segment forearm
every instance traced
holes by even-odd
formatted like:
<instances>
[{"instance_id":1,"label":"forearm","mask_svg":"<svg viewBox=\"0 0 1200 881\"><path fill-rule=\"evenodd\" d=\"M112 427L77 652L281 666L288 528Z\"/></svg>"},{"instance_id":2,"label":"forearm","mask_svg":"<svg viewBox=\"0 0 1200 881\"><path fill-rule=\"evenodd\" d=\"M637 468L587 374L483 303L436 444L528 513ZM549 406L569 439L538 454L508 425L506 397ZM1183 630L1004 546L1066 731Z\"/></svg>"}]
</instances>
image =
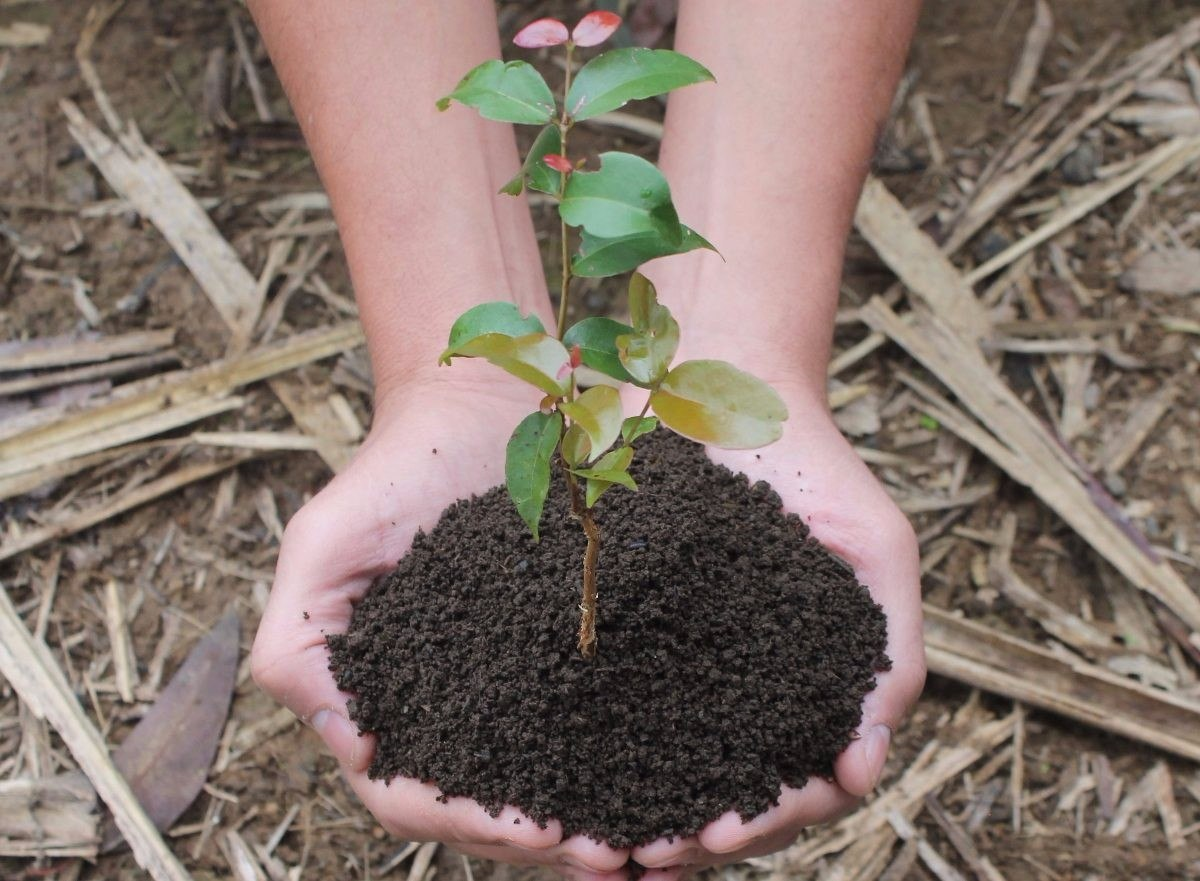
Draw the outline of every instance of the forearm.
<instances>
[{"instance_id":1,"label":"forearm","mask_svg":"<svg viewBox=\"0 0 1200 881\"><path fill-rule=\"evenodd\" d=\"M444 0L435 4L407 0L359 0L351 5L332 0L250 0L249 4L307 140L339 226L374 367L378 397L387 395L414 373L433 368L453 318L472 305L486 300L513 299L525 310L549 316L545 283L526 201L496 194L519 168L512 128L480 119L473 111L459 106L440 114L434 105L473 65L501 54L491 0Z\"/></svg>"},{"instance_id":2,"label":"forearm","mask_svg":"<svg viewBox=\"0 0 1200 881\"><path fill-rule=\"evenodd\" d=\"M712 69L718 84L682 90L670 98L661 160L682 219L710 239L726 260L703 251L662 261L654 270L663 297L713 333L732 331L740 339L759 343L738 362L754 371L756 358L785 350L809 384L823 391L846 237L878 134L886 119L918 12L919 0L800 0L784 3L691 0L682 4L675 47Z\"/></svg>"}]
</instances>

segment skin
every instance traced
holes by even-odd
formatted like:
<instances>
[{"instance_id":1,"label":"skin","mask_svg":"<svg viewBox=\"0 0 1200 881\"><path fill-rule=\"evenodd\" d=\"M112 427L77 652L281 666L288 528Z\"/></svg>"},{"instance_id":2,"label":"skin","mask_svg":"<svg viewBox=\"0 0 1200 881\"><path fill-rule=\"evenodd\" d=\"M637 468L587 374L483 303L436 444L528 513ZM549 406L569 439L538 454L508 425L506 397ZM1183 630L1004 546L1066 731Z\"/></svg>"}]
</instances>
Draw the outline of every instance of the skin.
<instances>
[{"instance_id":1,"label":"skin","mask_svg":"<svg viewBox=\"0 0 1200 881\"><path fill-rule=\"evenodd\" d=\"M311 148L341 231L376 377L375 415L370 435L351 464L290 521L282 544L275 584L252 651L252 672L262 687L312 726L336 756L351 786L387 830L408 840L441 840L470 854L513 863L546 865L574 879L621 879L629 856L651 869L649 881L675 878L694 867L737 860L783 848L805 827L840 816L878 783L893 732L921 691L925 675L916 541L907 522L834 426L825 402L825 378L845 240L877 131L884 121L916 17L918 0L848 4L839 0L781 3L692 0L682 4L676 47L710 67L720 84L684 89L671 97L661 159L682 218L718 245L725 260L700 252L662 261L647 270L683 327L684 357L724 358L772 383L792 413L781 441L757 453L709 450L713 459L771 484L824 544L850 562L888 614L891 670L865 700L860 735L837 760L834 779L783 791L779 805L747 823L730 813L691 838L653 842L628 852L538 826L510 808L494 819L468 798L437 802L435 787L410 780L369 781L365 773L375 745L347 720L346 699L328 673L324 633L345 631L354 602L409 549L415 531L433 527L446 504L502 482L504 450L511 428L537 405L538 393L486 364L458 361L451 370L434 365L454 317L481 301L507 299L553 323L526 200L494 195L519 167L512 130L458 106L440 115L433 105L472 65L501 54L490 0L356 0L352 13L338 0L250 0L251 8Z\"/></svg>"}]
</instances>

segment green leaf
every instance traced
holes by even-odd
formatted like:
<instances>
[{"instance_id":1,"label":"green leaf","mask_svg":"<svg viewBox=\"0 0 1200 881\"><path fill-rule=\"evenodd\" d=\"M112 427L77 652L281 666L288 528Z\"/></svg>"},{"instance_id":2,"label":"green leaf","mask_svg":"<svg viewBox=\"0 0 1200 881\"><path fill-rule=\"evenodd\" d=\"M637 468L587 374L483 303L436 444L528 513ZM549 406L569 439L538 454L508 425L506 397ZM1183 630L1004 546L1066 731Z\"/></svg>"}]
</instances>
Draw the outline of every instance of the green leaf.
<instances>
[{"instance_id":1,"label":"green leaf","mask_svg":"<svg viewBox=\"0 0 1200 881\"><path fill-rule=\"evenodd\" d=\"M590 469L572 469L572 473L587 480L585 492L585 506L591 508L602 494L614 484L636 491L637 486L628 470L634 454L633 448L626 446L609 452L600 458Z\"/></svg>"},{"instance_id":2,"label":"green leaf","mask_svg":"<svg viewBox=\"0 0 1200 881\"><path fill-rule=\"evenodd\" d=\"M535 541L539 540L539 525L545 501L548 495L551 473L550 462L562 432L563 416L557 412L548 414L537 411L524 418L511 435L506 452L505 475L507 489L520 515L530 528Z\"/></svg>"},{"instance_id":3,"label":"green leaf","mask_svg":"<svg viewBox=\"0 0 1200 881\"><path fill-rule=\"evenodd\" d=\"M750 449L765 446L779 439L782 433L782 423L788 416L785 404L776 392L766 383L726 362L709 360L695 360L681 363L669 372L658 390L650 395L651 406L663 423L677 433L696 441L729 449Z\"/></svg>"},{"instance_id":4,"label":"green leaf","mask_svg":"<svg viewBox=\"0 0 1200 881\"><path fill-rule=\"evenodd\" d=\"M530 124L544 124L550 122L556 110L554 97L548 85L535 68L523 61L504 62L498 59L491 59L474 68L460 81L454 91L437 102L438 110L446 110L453 99L477 109L481 116L497 121Z\"/></svg>"},{"instance_id":5,"label":"green leaf","mask_svg":"<svg viewBox=\"0 0 1200 881\"><path fill-rule=\"evenodd\" d=\"M630 326L606 317L591 317L583 319L567 330L563 337L563 343L569 349L576 345L580 346L580 351L583 364L606 375L623 382L632 382L632 378L620 363L616 343L617 337L634 331Z\"/></svg>"},{"instance_id":6,"label":"green leaf","mask_svg":"<svg viewBox=\"0 0 1200 881\"><path fill-rule=\"evenodd\" d=\"M624 446L607 453L589 468L577 469L570 469L573 474L582 478L606 480L610 482L618 483L632 489L636 489L636 485L628 472L628 468L632 460L634 452L632 447Z\"/></svg>"},{"instance_id":7,"label":"green leaf","mask_svg":"<svg viewBox=\"0 0 1200 881\"><path fill-rule=\"evenodd\" d=\"M520 195L526 183L530 189L557 196L561 188L561 173L550 168L543 161L544 155L561 153L561 134L556 124L545 126L534 141L518 174L501 189L501 193L515 196Z\"/></svg>"},{"instance_id":8,"label":"green leaf","mask_svg":"<svg viewBox=\"0 0 1200 881\"><path fill-rule=\"evenodd\" d=\"M545 333L545 328L536 315L522 317L517 306L510 302L497 301L476 305L458 317L452 326L446 348L439 357L439 363L448 364L459 348L486 334L499 334L511 337L522 336L533 333Z\"/></svg>"},{"instance_id":9,"label":"green leaf","mask_svg":"<svg viewBox=\"0 0 1200 881\"><path fill-rule=\"evenodd\" d=\"M645 332L650 328L651 320L655 309L658 305L656 289L651 281L640 272L636 272L631 275L627 290L627 297L631 320L634 329L639 332Z\"/></svg>"},{"instance_id":10,"label":"green leaf","mask_svg":"<svg viewBox=\"0 0 1200 881\"><path fill-rule=\"evenodd\" d=\"M615 442L619 435L623 419L620 395L615 389L605 386L596 386L586 390L573 401L560 403L559 409L587 434L590 444L589 456L598 456Z\"/></svg>"},{"instance_id":11,"label":"green leaf","mask_svg":"<svg viewBox=\"0 0 1200 881\"><path fill-rule=\"evenodd\" d=\"M635 416L627 418L622 424L621 436L625 444L630 444L640 437L654 431L658 425L658 420L654 417L641 417Z\"/></svg>"},{"instance_id":12,"label":"green leaf","mask_svg":"<svg viewBox=\"0 0 1200 881\"><path fill-rule=\"evenodd\" d=\"M656 232L645 233L619 238L602 238L592 235L585 230L582 234L579 253L572 259L572 273L580 277L606 277L622 274L656 258L679 254L701 248L716 251L715 247L700 235L686 226L681 225L682 237L679 244L672 244Z\"/></svg>"},{"instance_id":13,"label":"green leaf","mask_svg":"<svg viewBox=\"0 0 1200 881\"><path fill-rule=\"evenodd\" d=\"M450 352L453 357L482 357L511 374L555 397L566 395L570 385L569 354L558 340L544 333L534 333L518 337L510 337L496 332L479 336Z\"/></svg>"},{"instance_id":14,"label":"green leaf","mask_svg":"<svg viewBox=\"0 0 1200 881\"><path fill-rule=\"evenodd\" d=\"M593 509L600 497L617 483L613 481L597 479L587 479L585 482L585 507ZM636 491L636 485L627 487Z\"/></svg>"},{"instance_id":15,"label":"green leaf","mask_svg":"<svg viewBox=\"0 0 1200 881\"><path fill-rule=\"evenodd\" d=\"M699 63L677 52L639 48L625 48L606 52L589 61L576 75L566 100L567 111L577 122L617 109L631 100L652 97L681 87L714 79L713 75Z\"/></svg>"},{"instance_id":16,"label":"green leaf","mask_svg":"<svg viewBox=\"0 0 1200 881\"><path fill-rule=\"evenodd\" d=\"M585 462L591 450L591 443L587 434L580 425L577 423L570 426L564 434L561 450L564 461L570 467L576 467Z\"/></svg>"},{"instance_id":17,"label":"green leaf","mask_svg":"<svg viewBox=\"0 0 1200 881\"><path fill-rule=\"evenodd\" d=\"M641 157L621 152L608 152L601 155L602 166L596 172L576 172L569 177L559 209L562 220L572 226L582 226L586 232L602 238L620 238L642 234L653 233L673 246L682 245L683 230L672 202L667 180L654 165Z\"/></svg>"},{"instance_id":18,"label":"green leaf","mask_svg":"<svg viewBox=\"0 0 1200 881\"><path fill-rule=\"evenodd\" d=\"M667 308L658 303L655 289L651 282L639 273L635 273L630 280L628 300L634 332L617 338L618 357L635 382L648 386L656 384L665 377L678 348L680 333L679 326Z\"/></svg>"}]
</instances>

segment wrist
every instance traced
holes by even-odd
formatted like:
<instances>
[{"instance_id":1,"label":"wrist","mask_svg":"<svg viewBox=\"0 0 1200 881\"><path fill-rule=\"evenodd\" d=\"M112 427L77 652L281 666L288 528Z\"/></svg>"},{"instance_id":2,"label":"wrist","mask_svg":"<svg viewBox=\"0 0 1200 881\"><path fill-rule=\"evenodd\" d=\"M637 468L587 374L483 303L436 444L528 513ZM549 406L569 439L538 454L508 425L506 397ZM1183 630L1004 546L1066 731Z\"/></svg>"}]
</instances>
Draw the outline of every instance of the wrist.
<instances>
[{"instance_id":1,"label":"wrist","mask_svg":"<svg viewBox=\"0 0 1200 881\"><path fill-rule=\"evenodd\" d=\"M733 273L716 255L705 253L671 258L677 265L660 262L649 270L662 301L673 311L681 327L681 345L677 360L705 358L723 359L769 383L786 398L815 402L824 409L838 281L819 279L815 273L802 281L781 273L774 277L760 268L752 273Z\"/></svg>"}]
</instances>

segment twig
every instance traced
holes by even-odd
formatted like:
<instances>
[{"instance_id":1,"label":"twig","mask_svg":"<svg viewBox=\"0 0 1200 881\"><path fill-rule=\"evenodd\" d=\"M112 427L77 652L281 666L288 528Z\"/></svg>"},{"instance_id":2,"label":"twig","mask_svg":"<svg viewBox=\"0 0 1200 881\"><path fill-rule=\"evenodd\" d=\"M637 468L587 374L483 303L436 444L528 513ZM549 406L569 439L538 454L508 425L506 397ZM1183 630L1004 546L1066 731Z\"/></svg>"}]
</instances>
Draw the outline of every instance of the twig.
<instances>
[{"instance_id":1,"label":"twig","mask_svg":"<svg viewBox=\"0 0 1200 881\"><path fill-rule=\"evenodd\" d=\"M157 881L190 881L189 874L169 850L125 781L110 760L106 744L80 707L70 686L45 645L37 642L23 624L5 591L0 589L0 672L22 699L39 717L47 720L56 730L113 814L117 826L131 847L136 861Z\"/></svg>"},{"instance_id":2,"label":"twig","mask_svg":"<svg viewBox=\"0 0 1200 881\"><path fill-rule=\"evenodd\" d=\"M1020 57L1011 79L1005 102L1011 106L1022 108L1027 101L1045 52L1053 32L1053 17L1049 4L1044 0L1037 0L1034 18L1026 37Z\"/></svg>"}]
</instances>

